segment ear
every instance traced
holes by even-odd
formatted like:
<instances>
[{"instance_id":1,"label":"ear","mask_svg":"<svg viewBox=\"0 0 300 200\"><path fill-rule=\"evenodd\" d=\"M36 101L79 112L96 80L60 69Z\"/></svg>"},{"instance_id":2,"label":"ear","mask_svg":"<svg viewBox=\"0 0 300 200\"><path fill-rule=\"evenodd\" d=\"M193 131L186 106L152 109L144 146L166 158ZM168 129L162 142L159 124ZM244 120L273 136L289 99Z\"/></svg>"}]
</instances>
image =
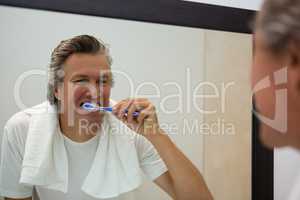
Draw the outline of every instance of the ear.
<instances>
[{"instance_id":1,"label":"ear","mask_svg":"<svg viewBox=\"0 0 300 200\"><path fill-rule=\"evenodd\" d=\"M59 86L57 86L54 90L54 94L57 100L58 99L60 101L62 100L60 99L64 99L63 98L62 94L63 96L62 88Z\"/></svg>"}]
</instances>

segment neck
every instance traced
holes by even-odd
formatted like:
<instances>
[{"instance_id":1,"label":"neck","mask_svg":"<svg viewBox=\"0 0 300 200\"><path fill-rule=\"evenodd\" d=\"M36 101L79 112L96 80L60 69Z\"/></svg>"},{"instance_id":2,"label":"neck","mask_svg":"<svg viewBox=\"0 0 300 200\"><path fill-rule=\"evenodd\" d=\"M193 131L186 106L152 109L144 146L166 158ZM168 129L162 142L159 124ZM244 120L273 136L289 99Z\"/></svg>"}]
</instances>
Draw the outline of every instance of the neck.
<instances>
[{"instance_id":1,"label":"neck","mask_svg":"<svg viewBox=\"0 0 300 200\"><path fill-rule=\"evenodd\" d=\"M76 142L84 142L90 139L96 135L100 127L101 123L99 123L99 126L90 126L90 122L87 120L79 118L75 116L74 117L73 123L69 123L68 116L65 114L59 114L59 122L62 134L63 134L72 140ZM81 123L83 120L85 124L81 124Z\"/></svg>"}]
</instances>

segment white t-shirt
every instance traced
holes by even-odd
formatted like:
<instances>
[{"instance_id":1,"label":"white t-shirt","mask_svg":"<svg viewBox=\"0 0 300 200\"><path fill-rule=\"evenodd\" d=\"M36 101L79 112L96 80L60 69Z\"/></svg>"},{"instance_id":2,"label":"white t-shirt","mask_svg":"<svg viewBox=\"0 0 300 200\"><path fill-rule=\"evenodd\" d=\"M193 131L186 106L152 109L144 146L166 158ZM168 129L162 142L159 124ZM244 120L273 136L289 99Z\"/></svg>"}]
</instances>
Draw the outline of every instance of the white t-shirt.
<instances>
[{"instance_id":1,"label":"white t-shirt","mask_svg":"<svg viewBox=\"0 0 300 200\"><path fill-rule=\"evenodd\" d=\"M296 179L295 180L294 185L293 183L292 188L290 194L287 196L289 197L285 199L290 200L299 200L300 198L300 174L298 174Z\"/></svg>"},{"instance_id":2,"label":"white t-shirt","mask_svg":"<svg viewBox=\"0 0 300 200\"><path fill-rule=\"evenodd\" d=\"M93 198L81 191L82 184L89 171L96 153L98 142L98 135L83 143L77 143L66 137L64 139L69 165L69 180L68 191L67 193L43 188L38 186L30 186L21 184L19 182L26 140L30 117L29 115L21 111L13 116L6 124L2 137L0 172L0 196L15 198L24 198L32 196L34 187L36 190L41 200L51 200L55 199L60 200L96 200ZM135 143L138 157L141 169L149 179L154 180L167 171L167 167L152 144L147 139L142 136L137 134L135 138ZM109 200L113 200L134 199L132 192L130 192Z\"/></svg>"}]
</instances>

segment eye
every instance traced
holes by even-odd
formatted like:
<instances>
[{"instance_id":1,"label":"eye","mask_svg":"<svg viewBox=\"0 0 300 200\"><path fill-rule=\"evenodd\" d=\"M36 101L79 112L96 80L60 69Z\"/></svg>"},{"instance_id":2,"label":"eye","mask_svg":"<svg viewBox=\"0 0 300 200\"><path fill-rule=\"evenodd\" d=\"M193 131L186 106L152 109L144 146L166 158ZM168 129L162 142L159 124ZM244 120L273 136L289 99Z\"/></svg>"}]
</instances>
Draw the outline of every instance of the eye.
<instances>
[{"instance_id":1,"label":"eye","mask_svg":"<svg viewBox=\"0 0 300 200\"><path fill-rule=\"evenodd\" d=\"M104 80L100 80L100 83L104 84L108 83L108 79L102 79Z\"/></svg>"},{"instance_id":2,"label":"eye","mask_svg":"<svg viewBox=\"0 0 300 200\"><path fill-rule=\"evenodd\" d=\"M73 80L73 82L77 83L81 83L88 82L88 79L75 79L77 80Z\"/></svg>"},{"instance_id":3,"label":"eye","mask_svg":"<svg viewBox=\"0 0 300 200\"><path fill-rule=\"evenodd\" d=\"M112 78L104 77L100 79L99 82L100 84L111 85L112 85L113 81Z\"/></svg>"}]
</instances>

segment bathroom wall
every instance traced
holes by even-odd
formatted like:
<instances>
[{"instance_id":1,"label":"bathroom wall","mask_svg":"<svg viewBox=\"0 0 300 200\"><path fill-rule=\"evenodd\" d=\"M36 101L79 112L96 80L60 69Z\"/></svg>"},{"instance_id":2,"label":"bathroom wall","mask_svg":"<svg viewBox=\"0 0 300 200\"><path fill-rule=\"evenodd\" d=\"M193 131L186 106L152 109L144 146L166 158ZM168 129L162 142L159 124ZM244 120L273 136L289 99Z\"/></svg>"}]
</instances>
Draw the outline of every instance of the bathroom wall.
<instances>
[{"instance_id":1,"label":"bathroom wall","mask_svg":"<svg viewBox=\"0 0 300 200\"><path fill-rule=\"evenodd\" d=\"M205 99L204 105L207 110L216 112L204 115L205 122L215 127L212 132L204 137L204 167L205 177L212 192L216 200L220 199L233 200L251 200L251 101L250 76L250 72L252 53L252 36L248 34L243 34L215 31L205 31L205 80L214 84L218 90L213 89L213 87L207 87L204 93L213 95L210 99Z\"/></svg>"}]
</instances>

